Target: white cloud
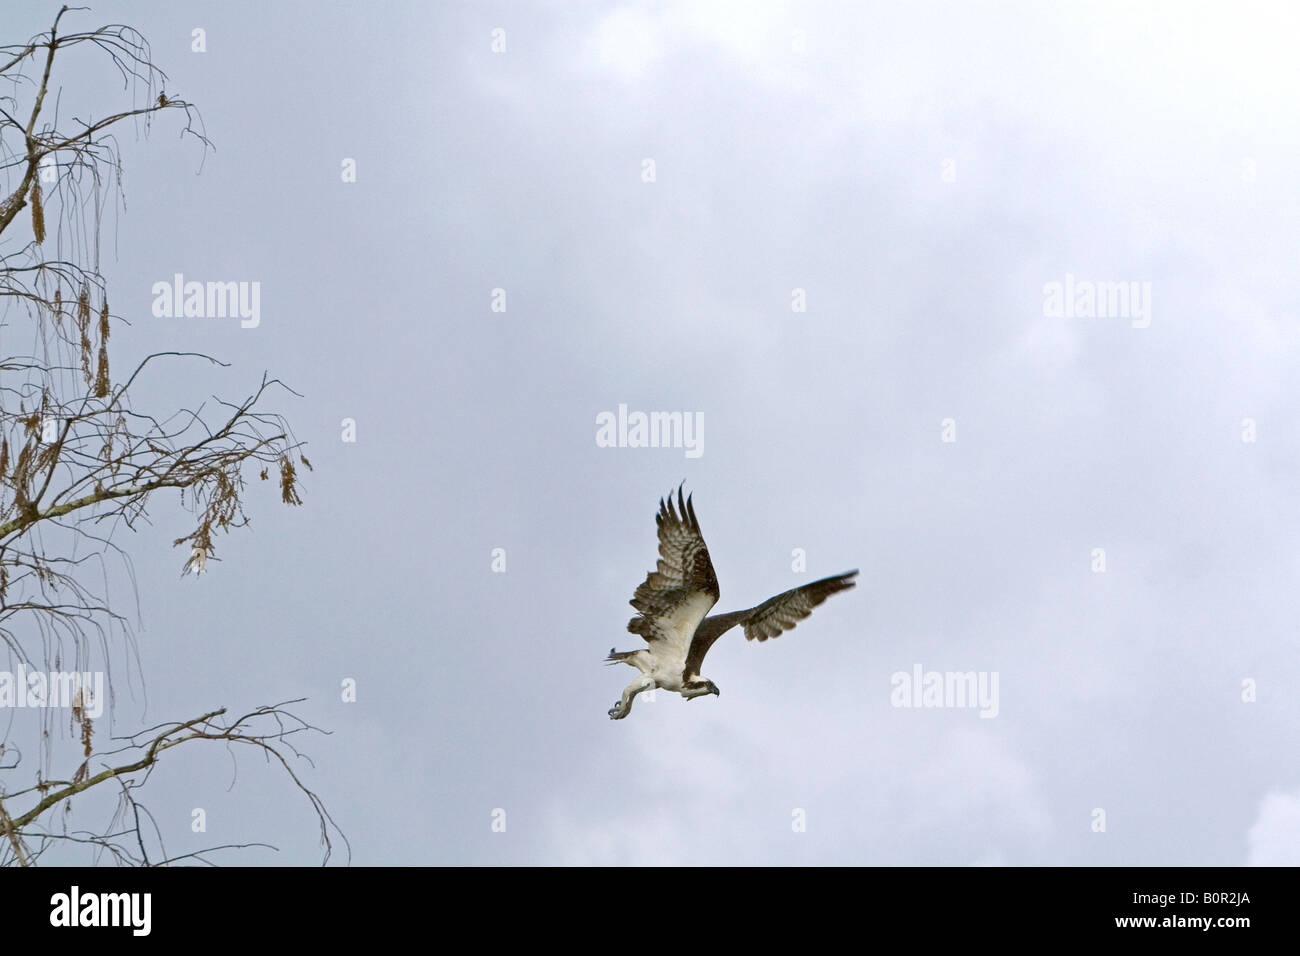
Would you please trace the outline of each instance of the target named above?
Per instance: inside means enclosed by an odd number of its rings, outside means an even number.
[[[1248,850],[1246,864],[1253,866],[1300,866],[1300,789],[1289,793],[1278,790],[1269,792],[1262,801],[1258,816],[1247,834]]]
[[[588,54],[602,67],[613,72],[627,81],[644,77],[650,68],[663,57],[665,44],[663,23],[635,8],[622,8],[611,13],[600,21],[589,41]]]

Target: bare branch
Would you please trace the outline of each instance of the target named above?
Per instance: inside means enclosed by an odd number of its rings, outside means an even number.
[[[228,366],[207,355],[164,351],[140,358],[126,377],[113,376],[112,330],[127,320],[109,308],[109,281],[99,268],[99,221],[110,186],[122,187],[122,163],[115,132],[126,124],[147,133],[157,113],[183,118],[180,133],[197,139],[203,154],[211,147],[196,108],[165,88],[166,74],[152,62],[148,41],[131,27],[114,23],[83,32],[64,32],[65,5],[48,30],[20,44],[0,45],[0,79],[12,92],[0,97],[0,337],[24,344],[25,355],[9,346],[0,357],[0,646],[25,666],[90,670],[92,661],[109,675],[108,712],[113,715],[112,663],[123,649],[134,652],[134,631],[113,596],[123,586],[139,601],[132,562],[120,540],[164,504],[178,504],[191,515],[173,544],[190,546],[188,569],[202,570],[215,550],[215,536],[246,526],[245,495],[249,468],[265,481],[272,465],[278,470],[280,500],[297,506],[302,500],[296,464],[310,466],[284,417],[263,408],[271,392],[297,394],[268,374],[240,401],[213,399],[163,413],[139,407],[136,394],[158,362],[198,360],[221,369]],[[169,748],[208,739],[255,748],[308,798],[319,822],[326,861],[338,829],[299,773],[295,736],[315,729],[279,706],[254,710],[227,724],[225,708],[128,736],[113,750],[96,749],[91,709],[79,692],[65,729],[44,716],[32,785],[7,787],[22,767],[22,750],[4,733],[0,743],[0,861],[32,866],[54,846],[84,844],[122,864],[156,865],[204,858],[211,850],[171,855],[162,846],[161,832],[136,794]],[[118,75],[125,91],[121,106],[104,117],[61,117],[63,62],[81,50]],[[57,832],[47,821],[85,792],[115,782],[121,795],[115,820],[99,834]],[[75,771],[62,780],[54,776],[56,728],[79,750]],[[31,207],[31,233],[24,235],[18,213]],[[21,813],[10,814],[15,801],[29,801]]]

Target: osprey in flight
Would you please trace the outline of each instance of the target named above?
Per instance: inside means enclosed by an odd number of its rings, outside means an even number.
[[[748,640],[764,641],[794,627],[831,594],[854,587],[857,569],[782,593],[751,609],[705,617],[720,597],[718,583],[690,498],[683,499],[680,486],[676,508],[670,493],[666,502],[661,498],[657,518],[660,557],[657,567],[636,590],[630,603],[639,613],[628,623],[628,631],[643,636],[649,649],[620,652],[611,649],[607,663],[625,663],[638,669],[643,676],[629,684],[608,714],[613,720],[627,717],[636,694],[656,688],[680,693],[686,699],[720,693],[717,685],[699,674],[704,658],[715,641],[733,627],[741,624]]]

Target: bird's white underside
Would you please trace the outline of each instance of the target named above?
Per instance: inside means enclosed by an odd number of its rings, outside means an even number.
[[[693,596],[674,609],[671,613],[657,621],[657,631],[662,638],[651,642],[648,648],[649,668],[637,664],[643,672],[654,679],[657,687],[674,692],[681,692],[684,665],[690,649],[692,639],[698,627],[716,602],[716,597],[701,593]]]

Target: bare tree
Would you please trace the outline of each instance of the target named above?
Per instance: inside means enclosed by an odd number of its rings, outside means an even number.
[[[166,75],[152,62],[149,44],[134,28],[115,24],[84,32],[60,32],[68,7],[61,8],[50,29],[21,44],[0,46],[0,518],[0,640],[12,666],[82,673],[100,667],[111,676],[114,658],[135,659],[131,623],[111,599],[120,578],[139,607],[130,557],[119,542],[161,502],[179,506],[191,516],[174,545],[186,547],[185,571],[201,572],[215,551],[214,536],[244,525],[245,475],[276,473],[283,502],[301,504],[297,464],[311,467],[283,417],[259,410],[269,392],[288,388],[266,375],[246,398],[157,414],[134,406],[133,395],[161,361],[221,363],[198,353],[160,352],[141,358],[123,378],[110,372],[109,333],[126,318],[112,312],[99,254],[100,226],[109,201],[121,195],[122,169],[117,130],[145,133],[162,114],[179,117],[181,136],[192,138],[203,155],[210,147],[195,107],[165,89]],[[68,706],[67,737],[77,745],[75,771],[56,773],[51,716],[26,759],[20,742],[0,735],[0,864],[30,864],[61,842],[83,843],[123,864],[171,863],[136,794],[166,751],[196,741],[217,741],[228,750],[247,745],[284,770],[318,816],[324,857],[328,861],[336,828],[321,802],[294,770],[297,736],[315,729],[279,705],[257,708],[231,720],[223,708],[97,744],[93,703],[79,686]],[[99,119],[64,116],[57,66],[73,55],[88,55],[121,79],[124,107]],[[119,788],[118,813],[101,832],[70,832],[52,812],[83,792],[111,782]],[[34,776],[33,783],[13,786],[20,771]]]

